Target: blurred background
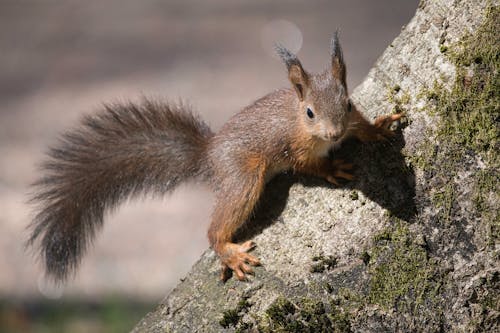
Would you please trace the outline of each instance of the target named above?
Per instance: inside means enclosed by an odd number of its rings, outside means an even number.
[[[298,53],[306,70],[320,72],[329,62],[329,40],[334,30],[339,29],[348,71],[348,84],[352,88],[359,84],[377,58],[413,15],[418,4],[418,0],[317,0],[309,1],[287,0],[259,1],[227,0],[198,1],[188,0],[147,0],[55,1],[0,0],[0,332],[113,332],[128,331],[169,292],[208,246],[206,235],[213,198],[207,189],[184,186],[167,198],[130,201],[107,219],[104,229],[85,258],[75,278],[58,289],[45,281],[39,263],[23,247],[33,209],[26,203],[31,184],[39,175],[37,168],[49,146],[55,144],[60,133],[75,126],[82,115],[98,110],[102,102],[134,100],[147,96],[187,101],[216,129],[241,108],[274,89],[288,85],[285,68],[275,56],[271,46],[278,41]]]

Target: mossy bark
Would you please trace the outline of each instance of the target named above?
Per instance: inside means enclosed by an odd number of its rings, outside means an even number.
[[[499,10],[495,1],[421,1],[415,16],[384,53],[366,79],[353,93],[353,99],[370,118],[393,111],[406,113],[408,122],[397,138],[390,143],[364,146],[352,141],[334,153],[352,160],[357,166],[357,180],[341,188],[333,188],[321,181],[284,175],[271,182],[249,227],[241,232],[240,239],[253,238],[258,245],[255,253],[264,262],[250,282],[242,283],[232,279],[224,284],[218,280],[219,266],[217,258],[210,249],[206,252],[183,281],[147,316],[135,328],[135,332],[265,332],[486,331],[497,331],[500,311],[499,224],[499,78]]]

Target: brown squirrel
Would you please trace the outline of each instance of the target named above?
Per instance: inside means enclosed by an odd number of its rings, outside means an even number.
[[[363,117],[349,98],[346,82],[346,70],[337,32],[331,41],[331,66],[321,74],[310,74],[304,70],[298,58],[284,47],[277,45],[275,49],[286,65],[293,89],[281,89],[264,96],[235,115],[215,134],[185,106],[143,100],[142,104],[121,104],[105,105],[103,111],[93,116],[87,116],[79,128],[63,135],[59,146],[50,150],[48,160],[42,165],[46,174],[34,184],[35,192],[31,199],[38,207],[28,245],[38,242],[47,273],[57,281],[63,281],[75,271],[82,257],[98,230],[102,227],[104,212],[110,210],[126,199],[149,191],[159,195],[170,192],[181,182],[192,179],[207,182],[215,193],[216,202],[208,235],[210,245],[221,259],[223,279],[231,269],[239,280],[246,280],[246,274],[253,274],[252,266],[261,264],[257,258],[248,253],[255,245],[251,240],[238,245],[232,242],[232,237],[252,212],[267,181],[275,175],[286,170],[322,177],[337,186],[339,178],[351,180],[350,164],[328,158],[330,149],[350,136],[363,142],[380,140],[393,136],[388,126],[400,118],[400,114],[378,117],[373,125]]]

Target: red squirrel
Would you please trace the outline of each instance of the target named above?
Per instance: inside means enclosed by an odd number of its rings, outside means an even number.
[[[351,180],[350,164],[328,157],[330,149],[349,137],[355,137],[362,142],[382,140],[393,135],[388,127],[402,116],[398,114],[378,117],[373,124],[366,120],[349,98],[346,80],[346,69],[337,32],[331,40],[331,64],[322,74],[312,74],[304,70],[298,58],[284,47],[276,45],[277,52],[286,65],[292,89],[279,89],[257,100],[229,119],[219,132],[215,133],[185,106],[144,99],[140,104],[108,104],[97,114],[85,117],[79,127],[63,135],[59,145],[49,151],[49,157],[43,165],[43,175],[35,184],[31,201],[37,205],[37,211],[31,226],[31,235],[27,244],[38,246],[48,275],[57,281],[64,281],[74,272],[98,230],[102,227],[104,214],[128,198],[146,193],[165,194],[172,191],[179,183],[193,179],[207,183],[214,192],[216,201],[208,234],[210,244],[222,262],[222,278],[232,271],[239,280],[245,280],[261,262],[248,252],[256,245],[250,240],[238,245],[232,241],[235,232],[248,220],[268,180],[286,170],[321,177],[338,186],[339,178]]]

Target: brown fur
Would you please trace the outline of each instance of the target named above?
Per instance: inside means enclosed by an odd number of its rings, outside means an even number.
[[[39,210],[32,224],[33,231],[29,243],[40,241],[40,249],[49,274],[59,280],[63,280],[74,271],[96,232],[102,226],[104,213],[128,198],[150,191],[161,194],[172,191],[178,183],[190,179],[206,181],[215,193],[216,201],[208,236],[210,244],[221,259],[224,275],[231,269],[241,281],[254,271],[250,266],[259,264],[258,259],[247,253],[253,248],[253,242],[233,244],[233,235],[251,215],[267,181],[277,173],[288,169],[325,178],[336,185],[338,178],[353,179],[348,170],[352,167],[342,161],[328,159],[328,150],[351,135],[364,142],[382,139],[391,135],[387,128],[399,115],[378,118],[373,126],[349,102],[345,80],[345,67],[337,35],[332,44],[332,66],[321,74],[306,73],[296,56],[280,46],[278,52],[286,63],[293,89],[281,89],[264,96],[232,117],[217,134],[213,134],[205,124],[192,115],[185,107],[146,101],[141,105],[134,104],[106,106],[104,112],[86,119],[80,128],[65,135],[60,146],[51,151],[51,157],[45,165],[45,174],[37,183],[33,201],[38,204]]]

